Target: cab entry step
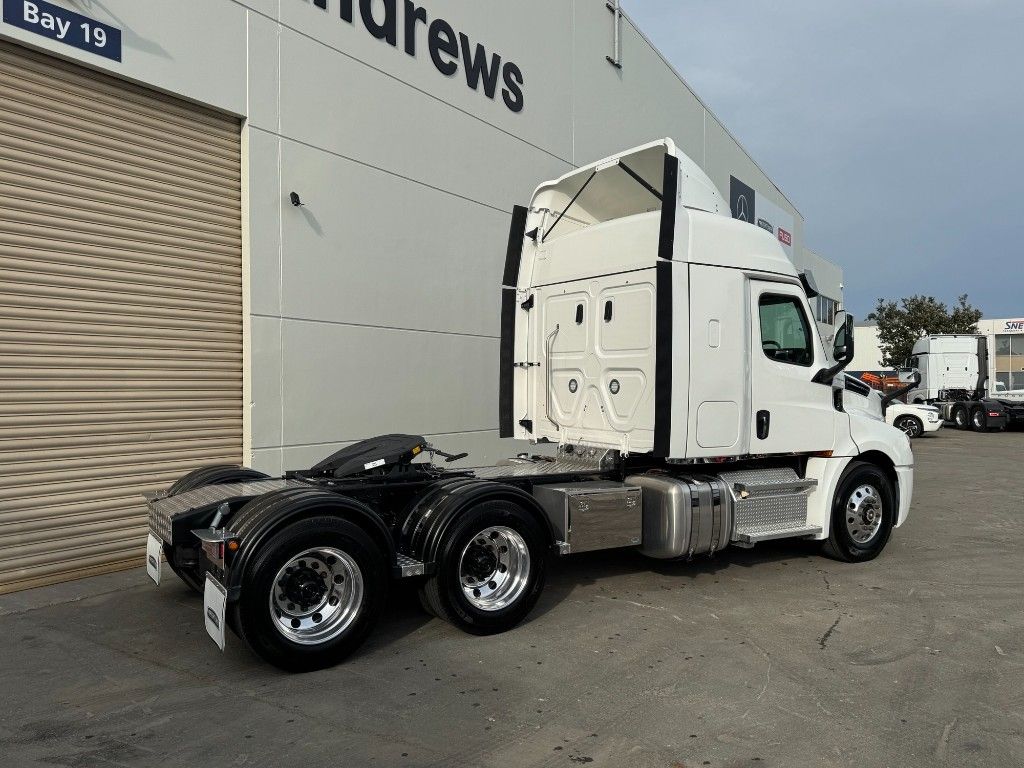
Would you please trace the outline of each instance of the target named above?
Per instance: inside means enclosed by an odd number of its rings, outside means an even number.
[[[809,492],[817,486],[817,480],[800,478],[794,470],[786,468],[726,472],[720,475],[731,495],[734,511],[735,541],[750,544],[777,538],[815,534],[820,532],[820,528],[809,526],[807,520],[807,499]]]

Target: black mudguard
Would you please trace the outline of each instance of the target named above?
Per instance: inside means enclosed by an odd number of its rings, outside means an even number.
[[[441,480],[420,496],[405,519],[401,529],[400,550],[408,556],[425,563],[428,570],[435,566],[437,557],[449,527],[461,512],[484,501],[499,500],[515,503],[534,515],[549,534],[550,543],[554,544],[554,532],[546,514],[535,499],[526,491],[518,487],[481,479],[461,477]]]
[[[335,516],[352,521],[364,529],[378,544],[392,566],[396,560],[396,551],[393,537],[382,519],[368,506],[356,500],[333,492],[315,488],[289,488],[262,495],[252,500],[236,513],[229,525],[238,538],[240,547],[227,564],[226,585],[229,601],[236,600],[241,589],[247,565],[269,538],[284,527],[299,520],[321,516]]]

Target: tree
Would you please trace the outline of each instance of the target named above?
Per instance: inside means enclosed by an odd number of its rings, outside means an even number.
[[[984,314],[968,303],[967,294],[960,296],[951,312],[945,304],[930,296],[913,296],[896,301],[879,299],[876,308],[867,318],[877,323],[882,354],[882,365],[887,368],[898,368],[910,357],[913,345],[920,336],[932,334],[977,334],[977,324]]]

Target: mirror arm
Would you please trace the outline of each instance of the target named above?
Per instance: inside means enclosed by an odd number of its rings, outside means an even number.
[[[837,374],[844,370],[852,361],[852,356],[844,360],[839,362],[828,368],[821,369],[812,377],[812,382],[822,384],[831,384]]]
[[[882,397],[882,412],[884,417],[886,409],[892,402],[905,395],[917,387],[918,387],[922,380],[922,376],[919,370],[914,370],[914,380],[906,385]]]

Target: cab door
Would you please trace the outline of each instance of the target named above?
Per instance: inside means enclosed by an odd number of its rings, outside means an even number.
[[[814,328],[805,295],[799,287],[789,284],[751,280],[751,397],[750,454],[804,453],[830,450],[834,445],[836,417],[831,384],[816,383],[812,379],[817,371],[829,364]]]

